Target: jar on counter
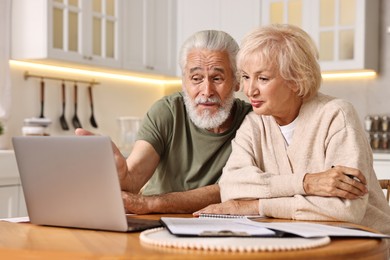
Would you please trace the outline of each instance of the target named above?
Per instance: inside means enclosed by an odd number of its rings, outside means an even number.
[[[381,123],[380,125],[381,120],[379,116],[378,115],[374,115],[376,116],[373,116],[372,121],[373,119],[372,124],[371,131],[376,132],[381,130]]]
[[[382,135],[380,143],[380,148],[383,149],[389,149],[389,137],[388,133],[382,133]]]
[[[372,149],[379,149],[380,145],[380,137],[378,132],[375,132],[370,139],[372,140],[370,141]]]
[[[365,117],[364,122],[365,129],[367,132],[371,132],[372,129],[373,119],[372,117],[368,115],[368,116]]]
[[[45,134],[45,128],[41,126],[23,126],[22,129],[22,134],[25,136],[44,136]]]
[[[389,129],[389,117],[387,115],[383,115],[385,116],[382,116],[381,121],[381,128],[383,132],[387,132]]]

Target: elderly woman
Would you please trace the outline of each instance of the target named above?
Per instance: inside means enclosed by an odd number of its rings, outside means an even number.
[[[309,35],[297,27],[289,25],[272,25],[256,29],[244,39],[237,57],[237,62],[243,88],[253,108],[253,112],[247,115],[232,143],[232,153],[224,169],[219,183],[222,203],[211,205],[195,213],[259,214],[270,217],[301,220],[346,221],[367,226],[390,235],[390,208],[378,183],[373,167],[372,152],[356,112],[350,103],[318,92],[321,82],[321,75],[317,57],[317,50]]]

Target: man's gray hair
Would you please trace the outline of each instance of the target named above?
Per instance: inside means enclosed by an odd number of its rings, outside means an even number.
[[[226,51],[228,55],[230,63],[231,68],[234,74],[234,78],[236,78],[237,67],[236,62],[236,57],[239,47],[236,41],[227,33],[222,31],[212,30],[206,30],[197,32],[188,38],[184,43],[181,48],[179,56],[179,64],[183,74],[187,61],[187,57],[189,52],[194,49],[205,49],[215,51]]]

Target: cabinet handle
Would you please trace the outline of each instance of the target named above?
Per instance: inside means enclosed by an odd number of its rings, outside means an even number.
[[[152,66],[146,66],[146,69],[150,70],[154,70],[154,67]]]

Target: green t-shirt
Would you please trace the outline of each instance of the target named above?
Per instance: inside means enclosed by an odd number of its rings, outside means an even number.
[[[234,105],[236,110],[234,120],[231,129],[223,133],[217,134],[199,128],[194,125],[188,116],[185,107],[182,93],[176,93],[161,99],[154,104],[147,113],[138,132],[137,140],[144,140],[150,143],[160,156],[160,161],[156,170],[143,192],[144,195],[160,194],[177,191],[183,191],[217,183],[227,160],[231,152],[231,140],[234,138],[236,131],[242,122],[245,116],[251,109],[251,105],[237,98]]]

